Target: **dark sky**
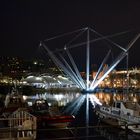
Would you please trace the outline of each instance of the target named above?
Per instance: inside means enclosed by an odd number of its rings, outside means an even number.
[[[83,2],[81,0],[67,1],[63,1],[59,0],[55,1],[44,0],[2,0],[0,6],[0,32],[1,34],[0,53],[1,56],[20,56],[26,58],[31,58],[38,57],[38,47],[40,40],[71,31],[86,27],[90,27],[94,29],[100,33],[105,35],[119,32],[131,29],[135,29],[139,30],[140,24],[140,0],[115,0],[110,1],[106,0],[95,0]],[[140,48],[139,49],[140,40],[132,50],[130,56],[130,60],[131,60],[130,64],[140,65],[138,58],[139,58]]]

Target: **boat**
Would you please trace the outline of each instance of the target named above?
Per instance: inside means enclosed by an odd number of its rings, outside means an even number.
[[[59,127],[63,128],[68,126],[74,119],[75,117],[72,115],[68,115],[60,113],[60,112],[56,106],[49,106],[47,101],[43,99],[35,99],[35,100],[32,106],[29,106],[27,101],[23,99],[23,95],[21,93],[20,94],[16,88],[13,88],[10,93],[7,94],[5,100],[5,104],[1,112],[1,117],[8,118],[8,116],[12,114],[15,111],[19,109],[22,110],[26,111],[30,113],[36,117],[37,117],[37,127],[39,128],[45,126],[43,127],[50,126],[55,127]]]
[[[23,95],[20,93],[18,91],[14,86],[11,91],[11,92],[8,93],[5,98],[4,105],[1,110],[1,116],[5,117],[7,118],[8,116],[19,108],[21,108],[28,109],[28,105],[24,99],[23,100]]]
[[[27,139],[32,140],[36,139],[36,132],[34,131],[32,131],[36,129],[36,117],[29,113],[30,112],[29,109],[31,108],[29,108],[27,103],[24,99],[22,94],[18,92],[19,91],[15,88],[17,87],[13,87],[11,91],[11,92],[8,93],[5,98],[4,105],[1,107],[0,118],[0,140],[1,138],[6,139]],[[1,134],[3,131],[4,133],[4,135]],[[11,130],[13,131],[8,131]],[[27,131],[28,130],[30,131]]]
[[[32,107],[32,111],[30,113],[37,117],[37,124],[38,124],[37,126],[42,128],[43,127],[50,126],[48,127],[64,128],[65,128],[76,118],[72,115],[68,115],[60,113],[59,109],[57,108],[59,107],[53,106],[49,106],[48,102],[46,100],[42,99],[37,99],[33,105]]]
[[[140,133],[140,106],[137,102],[127,101],[129,100],[123,101],[117,101],[117,100],[113,102],[112,106],[107,105],[103,105],[98,108],[95,109],[95,111],[101,121],[110,125],[120,126],[121,128],[126,129],[126,127],[131,131],[136,133]]]

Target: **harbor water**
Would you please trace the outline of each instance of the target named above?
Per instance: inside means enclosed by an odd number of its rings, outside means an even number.
[[[127,129],[121,129],[116,126],[117,127],[111,126],[110,126],[100,121],[98,117],[95,112],[95,106],[97,109],[98,105],[96,102],[93,106],[93,104],[89,99],[89,106],[88,110],[89,116],[88,126],[87,127],[86,116],[86,100],[82,100],[82,99],[83,94],[82,96],[81,93],[69,92],[68,92],[63,93],[40,93],[28,96],[27,95],[24,97],[30,106],[31,105],[35,99],[43,99],[47,100],[48,104],[51,106],[55,106],[59,107],[60,112],[64,112],[69,113],[75,116],[75,117],[74,121],[69,124],[66,128],[60,128],[44,126],[32,131],[35,131],[37,135],[36,134],[36,139],[39,140],[55,140],[59,139],[65,140],[63,139],[69,140],[67,139],[86,140],[93,140],[91,139],[100,140],[138,140],[140,139],[140,135],[139,134],[135,134],[130,131],[126,128]],[[101,103],[105,103],[109,105],[113,102],[113,100],[122,100],[128,99],[139,103],[140,101],[140,97],[139,93],[128,93],[130,94],[122,93],[115,93],[109,92],[111,93],[105,93],[102,92],[98,93],[91,93],[93,94],[98,98]],[[15,130],[7,129],[8,130],[1,129],[0,132],[1,136],[6,132],[10,131],[10,133],[7,134],[10,134],[13,130],[15,133]],[[79,102],[75,103],[77,99]],[[79,101],[77,98],[81,98]],[[87,133],[87,128],[88,130],[88,136]],[[0,125],[2,126],[1,122]],[[11,135],[8,136],[11,137]]]

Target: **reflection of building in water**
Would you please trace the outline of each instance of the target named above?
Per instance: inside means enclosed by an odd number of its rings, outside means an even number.
[[[140,95],[136,93],[131,93],[127,94],[121,93],[107,93],[99,92],[101,93],[96,93],[96,95],[100,101],[101,103],[106,104],[112,104],[113,101],[120,100],[127,100],[140,103]]]
[[[62,107],[60,106],[65,106],[69,103],[73,101],[73,100],[77,98],[82,94],[78,93],[73,92],[75,93],[70,92],[69,94],[69,92],[65,93],[67,92],[63,93],[47,93],[49,92],[46,93],[38,94],[30,96],[26,96],[26,100],[31,107],[33,103],[31,103],[35,101],[33,100],[42,99],[47,100],[49,106],[57,106]]]
[[[37,94],[33,96],[28,96],[26,99],[26,100],[28,103],[32,100],[37,99],[43,99],[47,100],[48,104],[50,105],[48,106],[57,106],[61,107],[65,106],[69,103],[76,99],[76,98],[80,97],[81,93],[72,92],[68,93],[70,92],[66,93],[49,93]],[[112,101],[121,100],[127,100],[127,99],[131,101],[140,103],[140,94],[136,93],[132,93],[126,94],[128,93],[106,93],[100,92],[98,93],[93,93],[99,100],[102,104],[106,104],[110,105],[114,102]]]

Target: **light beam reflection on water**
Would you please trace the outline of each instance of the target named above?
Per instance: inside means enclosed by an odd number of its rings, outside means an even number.
[[[66,93],[46,93],[38,94],[26,97],[27,99],[25,100],[29,101],[27,100],[32,100],[41,98],[45,99],[49,102],[57,102],[57,104],[60,108],[61,107],[65,106],[73,102],[74,104],[75,100],[79,100],[83,97],[85,96],[80,93],[72,92],[66,92],[68,93],[64,92]],[[111,104],[113,102],[111,101],[118,100],[123,100],[128,98],[129,100],[134,101],[138,101],[136,102],[140,103],[140,94],[138,93],[134,93],[126,94],[121,92],[119,93],[108,93],[98,92],[100,93],[96,93],[90,94],[90,96],[94,96],[96,98],[97,96],[97,100],[96,103],[97,101],[99,105],[99,102],[103,104],[103,103],[107,104]],[[91,103],[93,99],[91,97],[90,99]]]

